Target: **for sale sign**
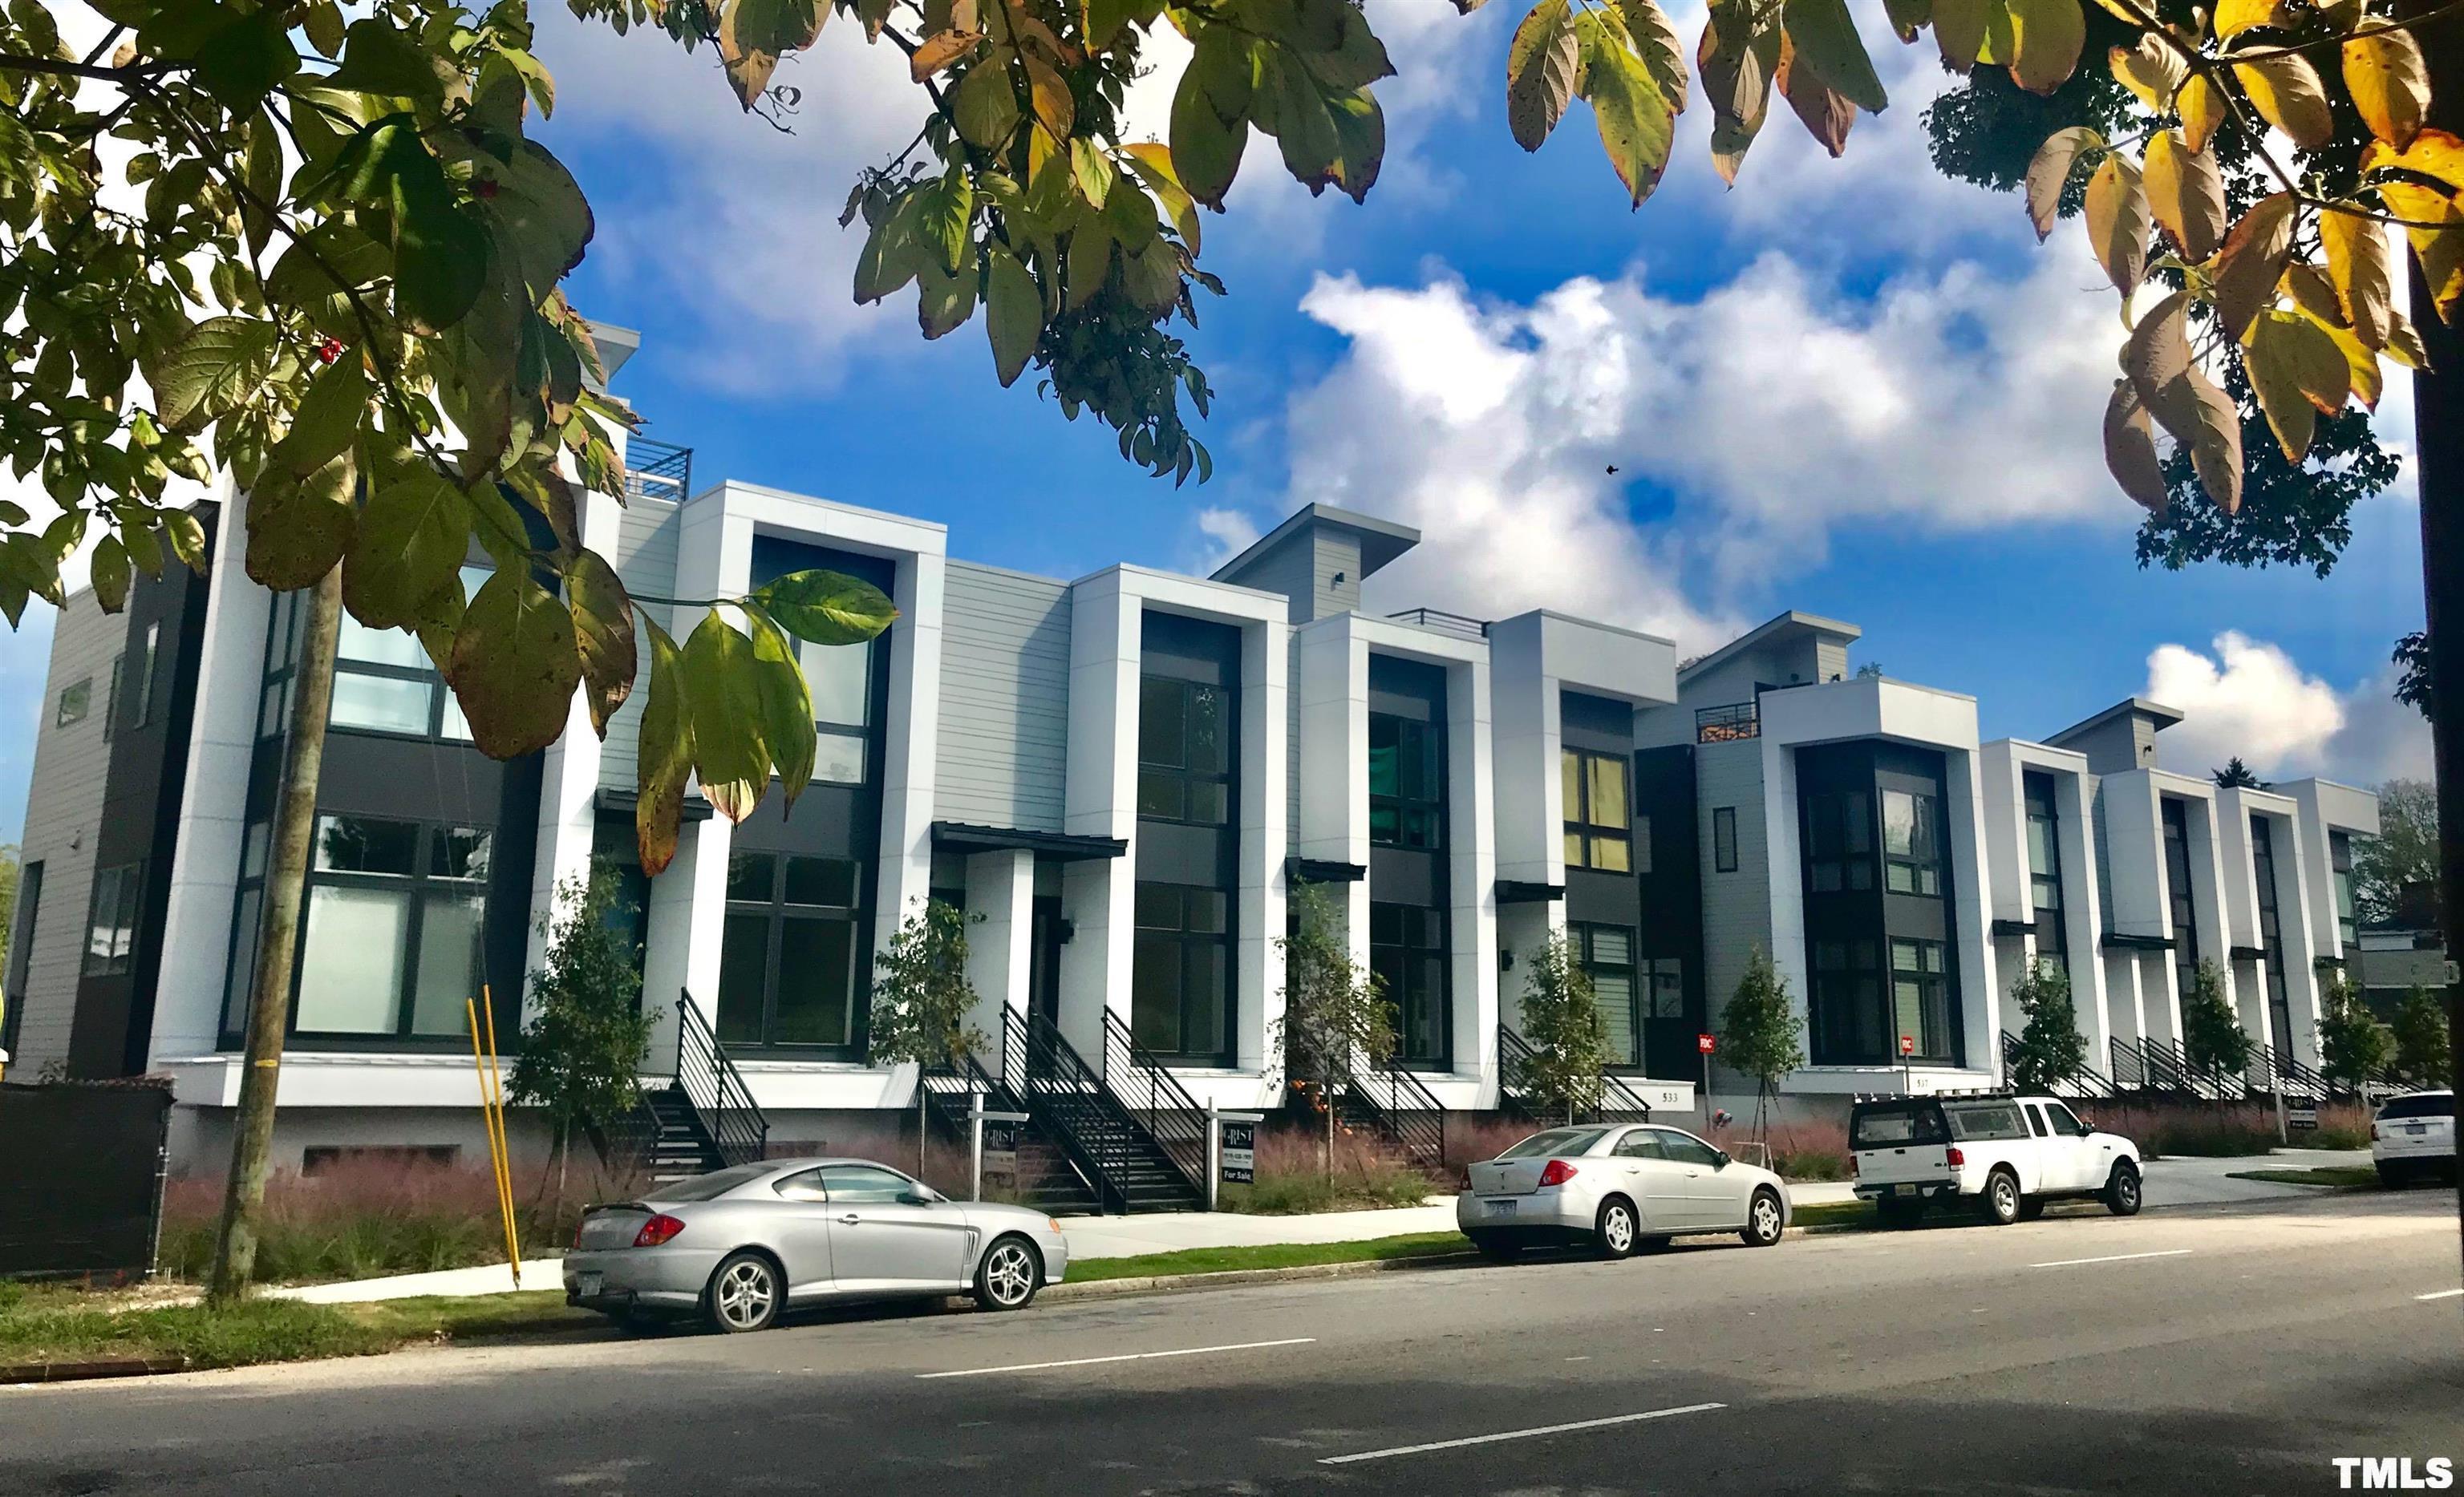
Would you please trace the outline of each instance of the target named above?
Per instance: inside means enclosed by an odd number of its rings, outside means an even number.
[[[2288,1129],[2299,1131],[2313,1131],[2319,1127],[2318,1112],[2315,1104],[2289,1104],[2285,1113]]]
[[[1015,1178],[1018,1168],[1019,1124],[988,1121],[983,1124],[982,1167],[986,1174]]]
[[[1221,1123],[1220,1168],[1221,1181],[1226,1183],[1254,1184],[1256,1122],[1224,1120]]]

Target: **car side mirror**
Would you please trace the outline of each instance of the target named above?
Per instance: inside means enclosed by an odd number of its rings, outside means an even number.
[[[919,1184],[900,1197],[901,1204],[915,1205],[935,1204],[942,1198],[928,1186]]]
[[[1732,1156],[1724,1150],[1716,1151],[1717,1159],[1715,1168],[1724,1169],[1731,1162]]]

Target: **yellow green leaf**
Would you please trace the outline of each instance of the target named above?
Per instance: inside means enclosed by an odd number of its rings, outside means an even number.
[[[2185,142],[2192,152],[2205,153],[2214,132],[2227,119],[2228,107],[2225,99],[2205,76],[2192,76],[2182,83],[2175,96],[2174,104],[2181,118]]]
[[[791,808],[811,778],[817,748],[813,704],[795,648],[781,629],[759,609],[747,609],[746,616],[751,632],[752,671],[760,701],[762,734],[780,779],[786,807]]]
[[[1033,356],[1044,326],[1044,306],[1042,294],[1029,271],[1006,249],[997,246],[988,250],[987,327],[1000,383],[1006,387],[1014,382]]]
[[[2427,65],[2419,45],[2409,32],[2376,25],[2342,43],[2343,72],[2354,104],[2374,136],[2400,150],[2409,145],[2423,123],[2431,94]]]
[[[652,652],[650,683],[639,727],[637,761],[637,845],[644,873],[654,877],[668,866],[675,850],[683,795],[693,770],[692,707],[682,654],[667,631],[654,620],[645,619]]]
[[[2227,206],[2220,173],[2211,156],[2188,150],[2178,130],[2162,130],[2150,138],[2145,150],[2144,180],[2153,216],[2173,240],[2186,260],[2204,261],[2215,250],[2225,232]]]
[[[457,631],[446,674],[476,746],[490,757],[504,760],[543,749],[561,735],[582,671],[573,620],[564,604],[542,588],[526,567],[495,570],[470,603]]]
[[[2255,204],[2232,228],[2210,267],[2214,306],[2220,329],[2229,339],[2239,340],[2258,313],[2274,300],[2289,259],[2297,201],[2288,193],[2277,193]]]
[[[1987,35],[1990,11],[2002,8],[2002,0],[1932,0],[1932,22],[1938,47],[1945,64],[1954,71],[1966,75],[1977,62]]]
[[[683,664],[693,684],[691,697],[693,768],[706,796],[731,821],[742,821],[766,790],[771,770],[760,683],[750,639],[726,622],[715,608],[708,611],[686,642]]]
[[[1586,61],[1583,79],[1585,97],[1594,108],[1598,134],[1607,156],[1637,207],[1650,195],[1666,167],[1673,145],[1674,116],[1644,62],[1630,51],[1603,39]]]
[[[2006,0],[2013,29],[2013,54],[2010,63],[2011,76],[2023,89],[2041,95],[2051,94],[2074,73],[2085,40],[2085,17],[2078,0]]]
[[[1757,27],[1752,7],[1742,0],[1724,0],[1710,7],[1697,53],[1697,65],[1705,96],[1714,113],[1710,146],[1714,166],[1725,182],[1732,184],[1743,158],[1764,120],[1782,40],[1778,27],[1766,25]]]
[[[2350,394],[2349,373],[2345,358],[2326,330],[2300,312],[2270,309],[2255,319],[2245,341],[2244,368],[2263,413],[2288,462],[2299,466],[2311,445],[2318,414],[2339,411]]]
[[[2280,27],[2285,24],[2281,10],[2281,0],[2219,0],[2214,10],[2212,24],[2214,34],[2219,41],[2226,40],[2246,31],[2260,27]]]
[[[2395,317],[2395,259],[2383,225],[2361,212],[2343,212],[2329,208],[2320,213],[2319,229],[2325,254],[2327,277],[2344,319],[2364,345],[2374,350],[2387,345]]]
[[[127,551],[116,536],[105,535],[97,544],[89,562],[90,580],[97,600],[104,614],[118,614],[124,605],[132,580],[132,568]]]
[[[609,564],[596,553],[585,549],[576,554],[564,576],[575,627],[585,703],[596,735],[605,740],[609,721],[630,693],[638,665],[634,611],[629,595]]]
[[[2153,423],[2130,379],[2117,379],[2103,421],[2103,447],[2108,469],[2126,495],[2161,518],[2168,509],[2169,497],[2154,438]]]
[[[407,469],[401,477],[377,488],[367,501],[343,567],[343,602],[354,617],[372,629],[392,629],[415,623],[423,603],[455,575],[468,553],[472,531],[471,511],[461,490],[434,469],[419,464]]]
[[[1659,88],[1671,115],[1683,114],[1688,101],[1689,80],[1682,41],[1666,12],[1653,0],[1617,0],[1617,11],[1622,18],[1630,40]]]
[[[2233,73],[2253,105],[2267,121],[2282,131],[2303,149],[2319,149],[2334,138],[2335,125],[2321,79],[2307,58],[2298,54],[2280,54],[2247,62],[2233,62]]]
[[[2170,107],[2174,95],[2189,76],[2188,66],[2171,47],[2152,33],[2142,33],[2131,47],[2115,46],[2108,51],[2108,67],[2115,78],[2137,97],[2151,110],[2162,114]]]
[[[830,10],[827,0],[727,0],[720,13],[716,41],[720,59],[744,109],[750,111],[766,91],[779,59],[787,53],[804,50],[814,44]]]
[[[2057,131],[2041,144],[2032,160],[2025,177],[2025,196],[2029,216],[2041,241],[2050,235],[2057,217],[2061,195],[2082,150],[2105,147],[2101,135],[2091,127],[2082,125]]]
[[[1887,97],[1843,0],[1784,0],[1781,12],[1784,33],[1793,45],[1798,64],[1810,69],[1831,90],[1868,113],[1881,113],[1887,105]]]
[[[2144,271],[2150,224],[2149,208],[2139,167],[2120,152],[2109,152],[2090,181],[2085,195],[2083,215],[2093,250],[2114,287],[2126,298],[2136,289]]]
[[[1510,41],[1507,64],[1507,116],[1512,139],[1527,151],[1536,151],[1553,129],[1573,97],[1583,61],[1569,0],[1540,0],[1519,24]]]

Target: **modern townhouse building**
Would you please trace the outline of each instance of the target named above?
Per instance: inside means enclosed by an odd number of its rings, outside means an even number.
[[[279,1163],[357,1149],[474,1154],[482,1139],[463,1004],[486,986],[509,1047],[559,885],[604,857],[626,879],[651,1011],[654,1120],[720,1153],[809,1148],[895,1127],[923,1086],[942,1102],[979,1087],[1026,1107],[1094,1204],[1187,1204],[1202,1111],[1279,1106],[1287,905],[1299,879],[1325,886],[1397,1009],[1399,1052],[1337,1099],[1350,1115],[1425,1155],[1446,1116],[1516,1107],[1525,957],[1562,930],[1594,978],[1616,1064],[1608,1110],[1694,1111],[1699,1048],[1757,946],[1771,954],[1804,1017],[1810,1064],[1784,1087],[1816,1108],[1863,1089],[1982,1086],[1998,1078],[2010,985],[2032,958],[2066,966],[2099,1063],[2179,1041],[2179,988],[2204,955],[2226,966],[2253,1032],[2293,1056],[2315,1056],[2316,967],[2354,946],[2332,926],[2353,839],[2376,832],[2370,796],[2322,782],[2239,792],[2154,768],[2153,734],[2179,715],[2136,699],[2042,743],[1979,743],[1973,698],[1849,670],[1855,625],[1791,612],[1681,667],[1671,641],[1544,610],[1500,619],[1363,610],[1361,585],[1419,541],[1409,527],[1310,504],[1205,578],[1122,563],[1065,581],[956,557],[942,525],[734,481],[694,486],[689,452],[634,439],[627,502],[591,498],[583,532],[640,595],[707,597],[817,566],[868,577],[897,601],[898,620],[869,645],[804,652],[821,743],[813,784],[790,812],[776,795],[737,825],[693,795],[675,860],[646,879],[632,851],[638,698],[599,740],[582,710],[544,754],[498,764],[471,748],[451,696],[412,640],[345,624],[280,1097]],[[120,617],[77,594],[59,618],[25,840],[26,885],[6,988],[11,1075],[169,1074],[180,1164],[212,1169],[228,1150],[298,608],[246,582],[229,494],[209,505],[209,575],[142,580]],[[874,1064],[866,1038],[874,953],[930,898],[964,906],[984,1050],[962,1074]],[[633,341],[604,330],[611,374]]]

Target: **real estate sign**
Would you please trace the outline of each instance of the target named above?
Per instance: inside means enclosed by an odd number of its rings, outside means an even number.
[[[1257,1124],[1253,1122],[1225,1120],[1221,1123],[1220,1170],[1221,1182],[1227,1183],[1255,1183],[1255,1139]]]

